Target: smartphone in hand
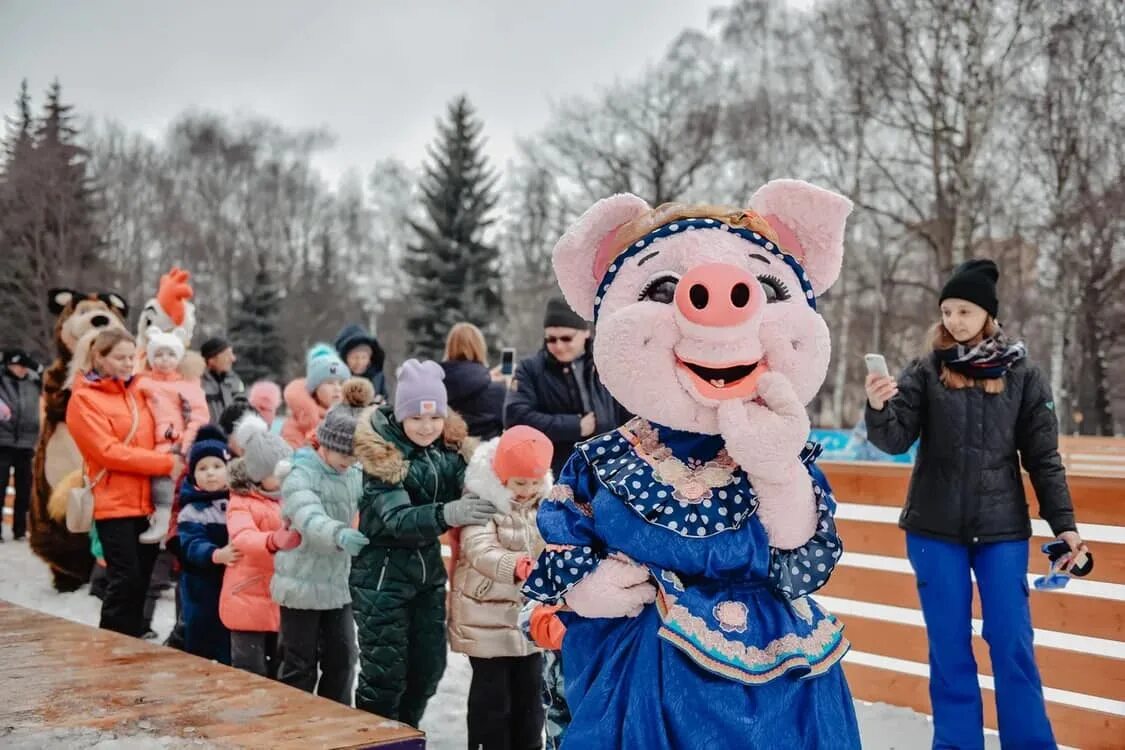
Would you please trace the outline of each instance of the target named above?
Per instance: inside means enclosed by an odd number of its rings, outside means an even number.
[[[501,354],[500,371],[503,376],[510,376],[514,374],[516,352],[514,348],[503,348]]]
[[[868,374],[877,374],[883,376],[890,376],[889,370],[885,358],[882,354],[873,353],[869,353],[864,356]]]

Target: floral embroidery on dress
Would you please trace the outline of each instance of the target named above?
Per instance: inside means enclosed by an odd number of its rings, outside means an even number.
[[[678,592],[685,592],[685,587],[677,574],[669,570],[661,570],[661,578],[665,581],[673,586]]]
[[[672,455],[675,445],[662,443],[657,427],[642,419],[635,419],[618,430],[578,445],[577,449],[582,455],[600,483],[623,501],[647,522],[664,528],[686,538],[704,538],[739,529],[757,510],[758,500],[749,479],[726,454],[719,436],[702,447],[704,457],[690,465],[692,458],[680,459]],[[657,476],[657,468],[650,459],[653,455],[661,457],[662,466],[671,476],[681,476],[679,486],[672,485],[666,476]],[[575,502],[579,511],[589,516],[588,512]],[[681,468],[670,468],[673,461]]]
[[[719,625],[718,629],[680,603],[677,595],[660,586],[657,593],[657,606],[664,624],[659,633],[661,637],[675,645],[701,666],[715,673],[749,684],[762,684],[793,670],[798,670],[803,678],[814,677],[825,672],[842,658],[851,646],[842,633],[843,626],[834,616],[817,608],[822,618],[806,635],[788,632],[760,646],[724,635],[722,631],[740,635],[742,631],[725,627],[719,616],[721,607],[726,618],[736,618],[738,614],[724,606],[742,603],[731,601],[719,602],[712,613]],[[741,604],[748,618],[748,608]]]
[[[801,597],[790,601],[793,610],[807,623],[811,625],[814,618],[812,607],[807,597]]]
[[[725,601],[715,605],[713,612],[714,616],[719,623],[721,629],[726,632],[733,632],[742,633],[746,631],[748,610],[745,604],[735,601]]]
[[[548,496],[549,500],[557,502],[566,502],[574,499],[574,493],[572,488],[567,485],[559,484],[555,484],[552,488]]]
[[[707,461],[689,458],[686,462],[676,457],[670,449],[661,443],[657,430],[648,422],[639,418],[633,420],[621,430],[624,436],[634,444],[637,454],[652,466],[654,479],[673,488],[673,497],[677,500],[691,504],[699,504],[714,497],[713,491],[733,484],[738,466],[725,449],[721,449],[715,457]]]

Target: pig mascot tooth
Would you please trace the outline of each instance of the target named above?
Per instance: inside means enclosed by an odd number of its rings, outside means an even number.
[[[834,525],[835,500],[816,463],[806,408],[826,376],[830,353],[829,330],[816,310],[816,298],[834,283],[842,267],[844,225],[852,204],[842,196],[796,180],[777,180],[758,190],[745,209],[684,205],[649,206],[635,195],[615,195],[592,206],[555,246],[554,265],[567,301],[581,316],[596,323],[595,362],[601,379],[618,401],[637,417],[622,428],[578,445],[538,518],[547,547],[524,587],[530,599],[564,606],[563,670],[572,721],[564,737],[564,749],[859,748],[855,710],[840,662],[848,647],[840,622],[808,596],[826,583],[843,550]]]

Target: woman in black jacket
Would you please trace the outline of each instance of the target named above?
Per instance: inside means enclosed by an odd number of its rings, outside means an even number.
[[[464,418],[468,426],[470,436],[486,441],[499,436],[503,430],[503,414],[507,388],[503,377],[490,371],[487,362],[487,347],[482,332],[474,325],[462,322],[453,326],[448,335],[443,359],[441,366],[445,373],[445,382],[450,407]]]
[[[934,329],[932,353],[911,363],[898,379],[870,374],[866,381],[868,439],[882,450],[896,454],[906,452],[917,438],[921,441],[900,526],[907,532],[907,553],[916,575],[929,643],[935,748],[983,748],[983,708],[971,642],[972,571],[976,577],[995,680],[1000,737],[1003,747],[1052,748],[1056,746],[1045,708],[1039,674],[1034,655],[1026,573],[1031,526],[1019,461],[1031,476],[1041,515],[1058,538],[1066,541],[1074,554],[1086,548],[1077,532],[1072,504],[1058,448],[1058,425],[1050,389],[1041,371],[1027,361],[1024,343],[1007,340],[996,321],[998,268],[991,260],[970,260],[958,268],[944,287],[940,300],[942,320]]]

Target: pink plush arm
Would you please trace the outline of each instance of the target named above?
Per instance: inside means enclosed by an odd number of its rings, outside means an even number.
[[[794,549],[806,543],[816,531],[816,506],[812,482],[799,457],[811,433],[808,415],[786,378],[778,373],[768,373],[761,378],[758,391],[762,403],[731,400],[719,405],[719,424],[728,452],[747,474],[758,496],[758,515],[767,531],[771,546],[781,549]]]
[[[565,595],[565,602],[578,614],[587,618],[604,618],[637,617],[646,605],[655,601],[655,587],[648,582],[650,574],[648,569],[640,565],[611,558],[607,558],[598,564],[594,571],[579,582]]]

